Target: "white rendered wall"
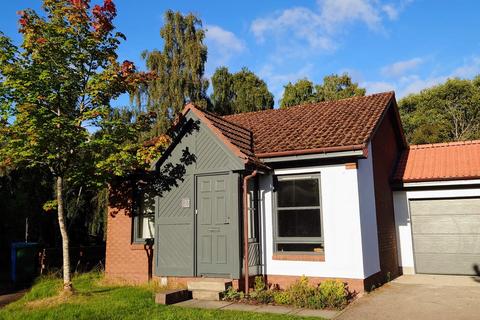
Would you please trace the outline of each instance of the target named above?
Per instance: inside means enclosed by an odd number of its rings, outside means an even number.
[[[372,157],[370,156],[368,158],[358,160],[358,174],[359,196],[361,222],[362,242],[364,272],[365,278],[380,271],[377,222],[374,183],[373,164]],[[369,142],[368,151],[368,155],[372,154],[371,145]]]
[[[411,229],[409,206],[409,199],[424,199],[447,198],[469,197],[476,196],[480,196],[480,188],[471,188],[469,189],[454,189],[432,190],[421,190],[395,191],[394,194],[395,221],[397,230],[398,254],[399,263],[403,270],[403,274],[410,274],[414,273],[414,264],[413,245]]]
[[[321,173],[321,187],[324,241],[325,251],[325,261],[321,262],[313,261],[289,261],[272,259],[273,249],[272,175],[260,176],[261,204],[260,208],[263,240],[263,251],[264,273],[268,275],[286,275],[299,276],[304,275],[312,277],[329,277],[363,279],[370,274],[365,274],[366,269],[369,273],[378,263],[378,248],[372,264],[367,263],[367,268],[364,268],[364,262],[362,240],[362,229],[360,209],[360,202],[364,208],[371,207],[365,203],[372,194],[362,194],[363,200],[359,200],[357,169],[346,169],[344,164],[290,169],[275,169],[275,175],[288,174]],[[361,164],[360,169],[363,175],[369,170]],[[375,234],[376,239],[376,222],[375,226],[363,227],[367,231],[375,227]],[[371,221],[370,212],[365,217],[365,222]],[[374,240],[367,237],[365,241],[371,242]]]

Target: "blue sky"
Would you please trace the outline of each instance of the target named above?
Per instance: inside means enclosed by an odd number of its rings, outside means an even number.
[[[234,1],[204,1],[116,0],[118,15],[115,22],[118,30],[127,35],[127,41],[122,44],[119,51],[120,59],[133,60],[140,69],[144,69],[144,64],[140,57],[142,51],[163,47],[159,32],[163,22],[163,12],[168,9],[178,10],[184,13],[192,12],[201,18],[207,31],[206,42],[209,52],[205,76],[210,76],[219,65],[227,65],[231,71],[237,71],[245,65],[266,81],[278,103],[286,83],[307,77],[315,82],[320,82],[324,76],[333,73],[349,72],[355,81],[366,87],[368,93],[395,90],[398,98],[444,81],[450,77],[471,78],[480,72],[480,20],[478,16],[480,1],[470,0],[449,1],[439,0],[364,0]],[[40,0],[3,1],[0,13],[0,30],[18,42],[20,38],[17,33],[17,11],[28,7],[39,9]],[[129,102],[125,96],[115,103],[122,104]]]

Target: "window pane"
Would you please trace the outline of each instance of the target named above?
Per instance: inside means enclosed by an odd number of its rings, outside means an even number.
[[[319,193],[319,188],[318,179],[296,179],[294,180],[279,180],[278,183],[277,193],[278,201],[278,207],[288,207],[311,206],[320,206]]]
[[[139,220],[139,238],[145,239],[154,238],[154,227],[155,229],[154,220],[154,215],[150,215],[146,216],[141,216]]]
[[[153,214],[155,211],[155,197],[153,196],[149,196],[148,194],[144,194],[143,197],[140,210],[141,212],[141,214]]]
[[[155,223],[154,225],[155,217],[155,197],[144,194],[141,201],[140,206],[140,210],[138,218],[138,228],[136,238],[143,239],[147,239],[154,238],[154,233]]]
[[[320,209],[307,209],[305,210],[278,210],[278,237],[321,237],[320,216]]]
[[[296,251],[309,252],[322,253],[323,251],[323,245],[318,243],[314,244],[306,243],[278,243],[277,246],[277,251]]]

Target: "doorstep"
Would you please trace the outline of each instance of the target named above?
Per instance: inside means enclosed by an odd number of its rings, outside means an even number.
[[[239,303],[235,302],[219,301],[189,300],[174,304],[174,306],[218,310],[228,310],[252,312],[263,313],[286,314],[291,315],[311,317],[319,317],[327,319],[332,319],[340,312],[332,310],[306,309],[300,309],[292,307],[268,305],[256,305]]]

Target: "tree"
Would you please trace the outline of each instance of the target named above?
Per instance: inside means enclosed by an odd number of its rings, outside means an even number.
[[[110,101],[145,81],[147,74],[137,73],[133,64],[128,61],[118,63],[116,52],[121,39],[125,39],[124,35],[114,31],[113,19],[116,15],[116,9],[112,0],[104,0],[103,4],[90,7],[90,0],[43,0],[44,15],[40,15],[31,9],[19,12],[20,33],[24,37],[20,49],[0,32],[0,89],[2,93],[0,108],[2,125],[0,129],[0,166],[5,172],[7,168],[37,168],[48,169],[55,182],[55,200],[45,203],[44,209],[56,210],[62,241],[64,290],[69,291],[73,290],[70,275],[69,239],[65,223],[65,184],[71,186],[81,182],[101,186],[114,175],[121,175],[147,166],[141,146],[137,140],[136,135],[139,129],[148,126],[149,117],[139,117],[135,123],[126,123],[111,117],[112,109]]]
[[[220,67],[216,69],[216,70],[211,79],[213,90],[210,98],[214,112],[221,115],[231,114],[235,113],[233,103],[235,96],[233,84],[233,75],[229,73],[228,67]]]
[[[305,78],[298,80],[295,84],[290,82],[284,87],[284,91],[283,96],[280,102],[280,108],[285,108],[287,107],[315,101],[314,84],[309,80]]]
[[[193,102],[202,107],[207,107],[207,98],[206,91],[208,87],[208,81],[203,77],[207,55],[207,47],[202,43],[206,33],[202,28],[202,21],[192,14],[184,16],[179,12],[168,10],[165,14],[165,24],[161,29],[160,34],[164,41],[163,51],[155,50],[150,52],[145,51],[142,55],[146,62],[147,68],[157,76],[144,89],[143,94],[147,96],[147,109],[156,113],[158,122],[153,135],[165,132],[171,125],[175,117],[184,107],[187,102]]]
[[[251,71],[244,67],[238,72],[230,74],[226,67],[217,68],[212,78],[213,92],[211,96],[213,111],[222,115],[263,110],[272,109],[274,104],[273,94],[269,91],[266,83]]]
[[[341,75],[334,74],[324,77],[323,84],[317,85],[315,86],[316,94],[316,101],[331,101],[358,96],[364,96],[366,92],[366,89],[358,87],[358,83],[354,83],[351,78],[346,72]]]
[[[284,88],[285,88],[283,96],[281,100],[281,108],[284,108],[305,103],[310,103],[326,101],[333,101],[358,96],[364,96],[367,90],[359,87],[358,83],[354,83],[351,78],[347,73],[340,75],[334,74],[324,77],[322,84],[313,85],[311,81],[307,79],[302,79],[293,84],[289,82]]]
[[[459,141],[480,138],[480,75],[472,80],[460,79],[456,78],[447,80],[445,83],[423,90],[419,93],[410,95],[400,100],[399,105],[400,112],[407,137],[410,143],[431,143],[451,141]]]

